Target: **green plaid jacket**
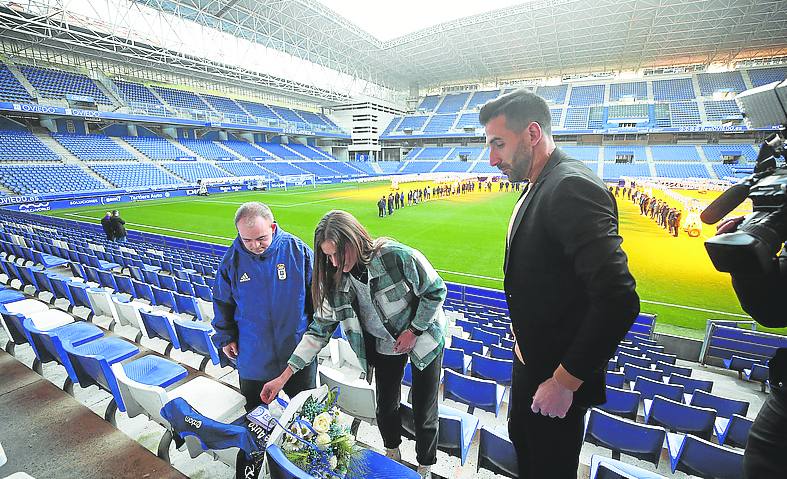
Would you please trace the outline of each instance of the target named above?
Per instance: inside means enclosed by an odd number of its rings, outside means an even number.
[[[409,355],[411,363],[420,370],[428,366],[444,346],[447,323],[442,307],[447,291],[445,283],[425,257],[419,251],[394,241],[386,241],[371,259],[368,269],[372,301],[386,329],[396,338],[409,327],[423,331]],[[329,294],[321,308],[316,308],[313,320],[288,362],[294,373],[308,365],[329,341],[340,321],[350,345],[358,357],[361,365],[370,373],[366,358],[362,327],[354,305],[357,305],[356,294],[348,274],[344,274],[337,290]]]

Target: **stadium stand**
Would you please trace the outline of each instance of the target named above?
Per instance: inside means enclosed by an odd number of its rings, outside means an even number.
[[[0,130],[0,162],[39,162],[60,161],[60,157],[40,141],[37,137],[27,130]]]
[[[232,175],[218,168],[212,164],[204,162],[163,162],[162,166],[176,175],[184,179],[190,183],[196,183],[199,179],[232,177]]]
[[[729,72],[709,73],[701,73],[697,75],[700,88],[700,93],[704,96],[711,96],[715,93],[720,91],[725,92],[734,92],[739,93],[746,89],[741,73],[738,71],[733,71]]]
[[[258,176],[269,177],[273,176],[271,172],[267,170],[255,162],[249,161],[234,161],[230,162],[224,162],[217,166],[233,175],[241,177],[244,176]]]
[[[610,94],[609,101],[618,101],[624,98],[630,98],[636,100],[647,100],[647,82],[629,82],[627,83],[614,83],[610,84]]]
[[[500,90],[494,90],[492,91],[480,91],[474,92],[472,96],[464,109],[466,110],[470,110],[481,107],[486,103],[496,98],[500,95]]]
[[[169,115],[165,105],[145,86],[137,83],[124,81],[115,79],[113,81],[124,100],[131,106],[137,108],[145,110],[148,114]]]
[[[418,111],[434,111],[438,104],[440,100],[440,97],[436,95],[425,96],[417,108]]]
[[[189,111],[197,110],[204,111],[212,111],[208,104],[198,96],[192,92],[163,87],[161,86],[151,86],[150,88],[162,98],[166,103],[175,108],[182,109]]]
[[[103,178],[115,186],[123,188],[141,188],[154,186],[183,184],[181,180],[165,172],[153,165],[136,163],[124,163],[122,164],[94,164],[89,167]]]
[[[669,104],[670,118],[671,127],[680,127],[685,126],[690,127],[700,124],[700,116],[698,104],[694,102],[678,102]]]
[[[708,121],[721,121],[735,119],[742,119],[741,113],[735,101],[731,100],[724,100],[720,101],[705,101],[704,104]]]
[[[274,143],[258,143],[257,145],[265,150],[275,157],[280,159],[291,160],[300,160],[304,158],[299,154],[289,149],[285,146],[280,144]]]
[[[89,191],[105,189],[106,187],[98,180],[84,172],[78,165],[49,164],[36,166],[32,165],[18,166],[0,165],[0,182],[7,188],[17,194],[36,194],[78,191]]]
[[[51,69],[28,66],[20,66],[20,70],[39,93],[46,98],[65,100],[68,95],[73,95],[92,98],[97,104],[108,105],[112,105],[112,103],[90,78],[84,75]]]
[[[130,161],[135,159],[134,155],[129,151],[114,142],[111,138],[101,135],[78,135],[53,133],[50,135],[75,156],[84,161],[104,161],[111,160]]]
[[[237,156],[220,147],[215,143],[211,141],[180,138],[179,143],[203,158],[211,160],[224,160],[235,159]]]
[[[427,173],[431,171],[436,166],[438,162],[434,161],[407,161],[400,172],[404,174],[410,174]]]
[[[649,147],[654,161],[665,161],[663,162],[674,161],[699,162],[702,160],[701,159],[695,146],[667,145],[655,145]]]
[[[585,86],[576,86],[572,87],[569,101],[569,105],[575,106],[596,105],[604,103],[604,96],[606,85],[587,85]]]
[[[556,86],[540,86],[536,89],[536,93],[543,98],[548,102],[556,104],[561,104],[565,103],[566,96],[568,87],[565,85],[560,85]]]
[[[654,99],[657,101],[671,101],[692,100],[696,98],[691,78],[679,78],[675,79],[656,80],[652,81]]]
[[[446,133],[449,131],[456,120],[457,116],[455,115],[433,115],[425,126],[423,131],[425,134],[436,133]]]
[[[427,147],[420,149],[416,155],[409,159],[426,160],[441,160],[445,158],[452,150],[452,148],[446,147]]]
[[[270,121],[278,122],[282,120],[271,108],[266,105],[260,103],[242,100],[237,100],[237,103],[246,111],[253,116]]]
[[[32,102],[33,99],[24,87],[9,69],[6,65],[0,62],[0,100],[14,102]]]
[[[279,176],[294,175],[303,175],[309,173],[294,164],[286,162],[280,161],[268,161],[261,164],[261,166]]]
[[[787,77],[787,67],[778,67],[774,68],[770,68],[752,69],[748,70],[749,77],[753,86],[756,87],[771,83],[777,81],[784,81]]]
[[[155,137],[141,137],[123,137],[123,140],[144,155],[154,160],[170,160],[189,157],[190,155],[163,138]]]
[[[435,113],[439,114],[442,113],[455,113],[464,109],[463,107],[467,102],[470,96],[470,93],[460,93],[456,94],[451,94],[444,96]]]
[[[296,112],[289,108],[277,106],[270,106],[271,110],[275,112],[279,117],[286,121],[297,123],[305,123],[304,119],[299,116]]]
[[[749,162],[755,162],[756,160],[757,152],[752,145],[742,144],[718,144],[714,145],[702,145],[701,147],[708,161],[715,162],[719,162],[723,161],[723,156],[740,156],[740,159]]]

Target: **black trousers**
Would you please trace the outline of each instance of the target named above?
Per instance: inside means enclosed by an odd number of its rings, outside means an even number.
[[[552,418],[531,412],[531,406],[533,397],[541,381],[534,378],[526,366],[515,357],[513,370],[508,424],[509,436],[514,446],[517,456],[520,479],[534,478],[567,479],[576,479],[580,452],[583,443],[584,425],[584,418],[587,408],[571,406],[565,418]]]
[[[316,388],[316,381],[317,363],[316,360],[294,374],[285,385],[283,389],[288,396],[292,397],[303,391]],[[246,400],[245,409],[250,412],[262,403],[260,394],[265,383],[276,378],[274,377],[263,381],[240,378],[240,392],[245,396]]]
[[[401,434],[402,430],[400,412],[401,384],[408,355],[383,355],[376,352],[373,339],[366,337],[366,345],[367,361],[374,366],[377,401],[376,418],[385,448],[397,448],[401,443]],[[442,360],[442,352],[423,371],[413,366],[412,404],[415,426],[417,462],[421,465],[432,465],[436,463],[436,457],[438,438],[438,398]]]
[[[787,386],[778,386],[772,382],[771,393],[761,409],[750,431],[744,455],[744,474],[746,479],[753,479],[782,478],[787,477]]]

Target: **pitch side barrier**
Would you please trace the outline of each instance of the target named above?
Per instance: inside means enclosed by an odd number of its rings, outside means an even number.
[[[138,190],[107,190],[66,194],[36,195],[28,195],[0,197],[0,208],[30,213],[88,206],[104,206],[111,207],[116,204],[123,203],[166,199],[178,197],[197,196],[199,188],[192,186],[171,188]],[[244,191],[253,191],[257,189],[257,184],[242,183],[238,184],[212,185],[207,187],[209,194],[217,194]],[[285,182],[277,180],[271,180],[264,183],[267,189],[285,188]],[[315,184],[326,184],[339,183],[345,181],[340,179],[317,179]]]

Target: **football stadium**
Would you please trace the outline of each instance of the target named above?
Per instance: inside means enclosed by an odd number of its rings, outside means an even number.
[[[769,362],[787,343],[787,328],[764,327],[742,309],[728,273],[718,272],[705,247],[721,223],[701,214],[730,187],[752,186],[771,154],[782,164],[774,134],[784,136],[787,75],[787,30],[777,27],[787,5],[779,1],[498,0],[489,2],[368,2],[325,0],[33,0],[0,4],[0,477],[70,478],[147,477],[320,477],[518,477],[522,466],[507,428],[518,353],[513,335],[523,307],[513,305],[504,269],[519,209],[539,190],[502,174],[479,116],[482,106],[525,89],[546,101],[554,145],[604,183],[618,216],[618,230],[639,300],[639,314],[598,373],[606,400],[586,411],[577,478],[742,478],[749,431],[762,407],[772,396]],[[424,473],[417,437],[425,432],[416,386],[427,371],[412,352],[405,367],[394,414],[401,419],[402,444],[395,458],[381,436],[381,365],[371,369],[356,347],[358,333],[347,320],[326,335],[315,360],[317,390],[274,401],[282,415],[269,423],[247,414],[250,353],[227,353],[226,314],[240,345],[236,291],[248,291],[270,322],[258,336],[259,355],[286,362],[297,343],[282,338],[289,309],[311,320],[311,298],[277,302],[272,280],[229,285],[222,260],[240,252],[261,260],[243,230],[235,211],[248,202],[263,202],[275,215],[274,235],[293,235],[331,266],[316,231],[330,210],[349,211],[373,238],[386,238],[419,251],[412,257],[428,265],[415,282],[429,278],[444,286],[444,348],[439,371],[437,461]],[[715,220],[765,214],[763,203],[741,196]],[[389,329],[374,291],[346,308],[373,313]],[[270,275],[297,283],[299,271],[280,262]],[[411,331],[417,344],[424,338],[414,319],[395,341]],[[306,290],[324,266],[312,265],[309,251]],[[402,283],[411,295],[423,293],[406,275]],[[315,430],[323,411],[331,428]],[[545,282],[563,273],[544,271]],[[379,294],[392,301],[393,287]],[[418,311],[427,300],[415,295]],[[373,261],[362,268],[371,278]]]

